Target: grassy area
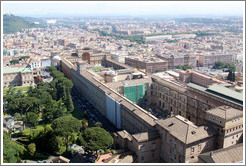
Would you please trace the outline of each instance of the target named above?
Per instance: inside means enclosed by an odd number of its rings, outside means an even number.
[[[102,69],[104,69],[104,67],[94,67],[96,68],[92,68],[92,70],[97,71],[97,72],[101,70]]]
[[[22,93],[26,93],[24,91],[27,91],[28,90],[30,86],[26,86],[28,87],[15,87],[15,92],[19,91],[17,90],[21,90],[24,92]],[[6,94],[9,88],[7,88],[3,90],[3,94]]]

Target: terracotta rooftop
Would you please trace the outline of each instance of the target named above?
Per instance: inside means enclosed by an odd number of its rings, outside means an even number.
[[[193,124],[193,123],[186,119],[181,116],[177,115],[177,116],[165,119],[157,120],[156,119],[156,123],[166,130],[173,136],[182,142],[186,144],[192,143],[202,139],[210,137],[216,134],[217,132],[217,131],[210,127],[206,126],[199,126],[199,127]],[[207,129],[205,128],[208,127]]]
[[[159,138],[158,136],[160,136],[158,134],[153,132],[154,133],[146,132],[142,132],[144,133],[140,133],[134,134],[131,136],[139,142],[143,142],[153,140]]]
[[[243,161],[243,143],[241,143],[239,144],[230,146],[230,147],[217,150],[205,153],[204,153],[200,155],[199,156],[200,159],[207,163],[238,163]]]
[[[234,118],[241,117],[243,117],[243,111],[233,108],[229,106],[219,106],[221,107],[217,107],[206,111],[206,112],[211,114],[222,118],[228,121]]]

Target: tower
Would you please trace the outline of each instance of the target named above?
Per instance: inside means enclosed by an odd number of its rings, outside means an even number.
[[[76,62],[77,64],[77,72],[81,74],[83,70],[85,70],[87,66],[87,65],[86,61],[78,61]]]

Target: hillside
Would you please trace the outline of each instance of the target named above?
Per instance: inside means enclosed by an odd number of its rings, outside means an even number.
[[[6,34],[11,33],[15,33],[19,31],[21,31],[21,29],[26,28],[41,27],[41,25],[37,25],[31,22],[27,21],[20,17],[12,15],[8,15],[4,14],[3,17],[3,33]]]

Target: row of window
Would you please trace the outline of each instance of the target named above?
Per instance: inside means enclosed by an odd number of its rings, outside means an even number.
[[[243,128],[243,125],[238,125],[240,126],[237,126],[227,130],[227,133],[237,130]]]
[[[220,124],[222,123],[222,121],[217,119],[218,118],[212,117],[214,116],[209,116],[209,120],[213,121]]]
[[[179,163],[180,162],[181,164],[182,160],[181,155],[178,155],[178,160],[177,158],[175,152],[173,155],[173,160],[177,161],[177,159]],[[172,154],[171,156],[172,152],[170,148],[169,154],[171,159]]]
[[[236,119],[232,119],[231,122],[235,122],[240,120],[240,118],[234,118]]]
[[[194,146],[192,147],[191,148],[191,154],[190,152],[191,156],[195,151],[195,146]],[[200,152],[201,150],[201,144],[198,144],[198,148],[197,151]]]

